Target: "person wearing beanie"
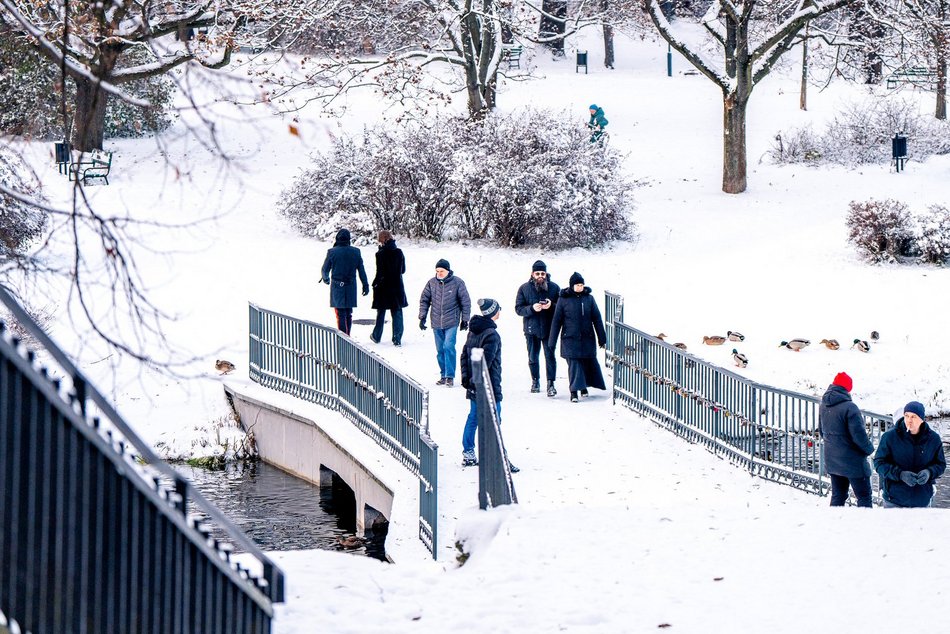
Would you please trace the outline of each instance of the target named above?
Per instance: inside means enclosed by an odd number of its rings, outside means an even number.
[[[608,123],[603,109],[595,104],[591,104],[589,107],[590,118],[588,126],[592,131],[590,142],[593,143],[599,140],[603,136],[605,127]]]
[[[590,288],[586,287],[580,273],[574,272],[570,278],[571,287],[561,290],[552,320],[548,340],[549,346],[554,350],[560,335],[561,343],[561,357],[567,360],[571,396],[570,400],[575,403],[582,397],[588,396],[588,389],[592,387],[605,391],[606,387],[597,357],[597,347],[605,348],[606,344],[606,333],[601,315]]]
[[[439,259],[436,263],[435,276],[428,281],[421,294],[419,308],[419,326],[421,330],[427,330],[427,321],[431,316],[431,321],[441,378],[435,384],[453,387],[456,370],[456,342],[458,329],[467,330],[471,309],[471,301],[464,281],[455,275],[446,259]]]
[[[321,272],[321,281],[330,285],[330,305],[335,309],[338,329],[348,336],[352,326],[352,313],[357,304],[356,283],[357,273],[362,285],[362,296],[369,295],[369,284],[359,249],[350,245],[351,233],[345,228],[339,230],[336,236],[334,246],[328,250]]]
[[[865,428],[863,416],[851,397],[852,379],[847,373],[839,372],[822,397],[819,409],[819,433],[822,439],[823,465],[831,480],[831,506],[844,506],[848,498],[849,486],[853,491],[859,507],[871,507],[871,471],[868,458],[875,450]]]
[[[925,423],[925,406],[917,401],[910,401],[903,409],[903,416],[894,427],[883,433],[874,457],[874,467],[880,478],[885,507],[913,508],[931,506],[934,490],[934,481],[945,473],[946,460],[941,437]]]
[[[385,315],[388,310],[392,317],[392,344],[400,347],[404,329],[403,308],[408,306],[403,280],[403,275],[406,271],[404,254],[397,246],[393,234],[387,230],[381,230],[378,234],[379,249],[376,254],[376,274],[372,283],[373,293],[372,308],[377,311],[376,324],[369,338],[376,344],[380,343],[385,322]]]
[[[531,382],[530,392],[540,393],[540,350],[544,351],[547,386],[547,397],[554,397],[557,393],[554,383],[556,376],[556,357],[554,349],[549,345],[548,337],[560,290],[559,286],[552,281],[544,262],[538,259],[532,266],[532,271],[530,279],[520,286],[516,295],[515,312],[523,318],[523,328],[526,341]]]

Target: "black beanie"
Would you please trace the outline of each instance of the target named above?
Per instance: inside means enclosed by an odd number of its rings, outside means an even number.
[[[546,265],[542,260],[538,260],[533,263],[532,272],[542,271],[546,273]]]
[[[435,266],[435,268],[442,268],[446,270],[451,270],[450,264],[447,260],[443,258],[438,260]]]
[[[580,273],[574,272],[569,279],[569,283],[572,288],[576,284],[584,284],[584,279]]]
[[[484,298],[476,300],[482,316],[490,319],[499,312],[500,308],[498,302],[490,298]]]

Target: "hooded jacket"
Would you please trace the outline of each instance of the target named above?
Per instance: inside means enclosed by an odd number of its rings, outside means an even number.
[[[595,111],[591,116],[588,126],[595,129],[603,130],[608,123],[603,110],[601,107],[597,107]]]
[[[432,278],[428,281],[421,295],[418,319],[425,320],[431,308],[431,324],[432,328],[445,329],[457,327],[460,321],[468,321],[471,314],[471,301],[464,281],[460,278],[455,277],[454,272],[450,271],[444,279]]]
[[[461,384],[466,390],[466,398],[470,400],[476,400],[476,391],[470,359],[472,350],[481,347],[484,351],[484,360],[488,368],[492,389],[496,403],[500,403],[502,399],[501,372],[501,338],[497,331],[496,322],[490,318],[475,314],[470,321],[468,335],[460,357],[461,377]]]
[[[874,457],[874,467],[880,478],[884,500],[901,507],[925,507],[930,504],[934,490],[934,481],[946,471],[946,460],[940,436],[925,423],[922,424],[917,434],[910,434],[902,417],[897,425],[883,434]],[[928,482],[922,485],[908,486],[900,478],[900,471],[910,471],[916,473],[926,469],[931,473]]]
[[[596,358],[598,344],[605,345],[607,337],[602,318],[590,288],[585,286],[582,292],[577,293],[570,288],[561,290],[560,295],[551,324],[549,336],[549,344],[553,349],[556,345],[560,333],[561,347],[560,356],[565,359]]]
[[[871,471],[867,458],[874,450],[873,445],[868,437],[860,410],[853,402],[849,393],[843,386],[831,385],[823,395],[819,409],[819,432],[823,440],[822,448],[824,469],[826,473],[850,478],[870,477]]]
[[[356,308],[357,302],[356,274],[358,273],[364,291],[368,290],[369,286],[367,277],[359,249],[350,245],[350,231],[341,228],[336,235],[334,245],[328,252],[322,267],[321,274],[323,282],[331,285],[330,306],[336,308]]]
[[[385,244],[380,246],[376,254],[376,274],[372,283],[374,291],[372,309],[385,310],[399,309],[408,306],[402,276],[405,272],[405,260],[403,252],[397,247],[394,239],[390,239]]]
[[[538,289],[533,278],[520,286],[516,297],[515,312],[523,318],[523,328],[526,335],[547,339],[561,289],[551,280],[550,275],[546,273],[547,289],[543,291]],[[542,299],[549,299],[552,303],[550,307],[541,311],[535,311],[532,306]]]

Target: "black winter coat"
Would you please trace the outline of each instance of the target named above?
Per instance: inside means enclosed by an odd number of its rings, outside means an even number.
[[[580,293],[576,293],[571,289],[563,289],[560,293],[560,298],[556,307],[549,334],[549,344],[552,348],[556,346],[559,333],[561,338],[561,357],[566,359],[597,358],[597,345],[606,345],[606,333],[599,309],[588,286]]]
[[[348,230],[342,229],[337,233],[334,245],[328,252],[322,268],[321,274],[323,281],[331,286],[330,305],[335,308],[356,308],[357,302],[356,276],[358,272],[364,291],[368,290],[369,286],[360,251],[355,247],[350,246],[350,234]]]
[[[396,245],[395,240],[391,239],[381,245],[376,254],[376,273],[372,284],[373,290],[373,297],[372,308],[379,310],[399,309],[408,306],[402,276],[405,272],[405,260],[403,252]]]
[[[883,434],[874,457],[874,466],[880,477],[884,499],[898,506],[905,507],[925,507],[930,503],[934,490],[934,480],[942,475],[946,469],[946,460],[940,436],[924,422],[916,435],[910,434],[902,417],[897,425]],[[900,478],[900,472],[905,470],[916,473],[925,469],[930,472],[930,479],[924,485],[907,486]]]
[[[523,318],[523,327],[525,335],[530,335],[544,339],[548,338],[549,333],[560,291],[558,285],[551,281],[550,275],[547,275],[547,291],[540,291],[535,284],[533,278],[519,287],[515,305],[515,312]],[[534,304],[545,298],[552,302],[549,308],[539,311],[533,309]]]
[[[857,406],[853,403],[849,392],[840,386],[831,385],[824,394],[819,409],[819,433],[823,439],[824,467],[826,473],[850,478],[867,477],[872,474],[867,457],[875,450],[867,434],[863,418]]]
[[[496,403],[502,402],[501,367],[501,338],[497,331],[496,324],[492,319],[479,315],[474,315],[470,321],[468,335],[462,351],[460,363],[461,371],[461,384],[466,390],[466,398],[470,400],[476,400],[476,389],[470,359],[472,350],[481,347],[484,351],[484,360],[488,367],[493,392]]]

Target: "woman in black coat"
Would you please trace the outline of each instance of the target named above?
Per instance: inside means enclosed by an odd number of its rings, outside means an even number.
[[[381,230],[378,234],[379,249],[376,254],[376,274],[372,283],[373,291],[372,308],[377,310],[376,324],[370,338],[375,344],[380,342],[385,321],[386,310],[389,310],[392,317],[392,341],[395,346],[400,346],[404,328],[402,308],[408,305],[402,277],[405,272],[405,260],[403,252],[398,248],[391,232],[387,230]]]
[[[568,366],[571,396],[571,402],[578,402],[578,395],[587,396],[589,387],[606,390],[606,387],[597,358],[597,347],[606,347],[606,333],[601,315],[590,288],[585,286],[583,277],[576,271],[570,278],[568,288],[561,291],[550,329],[548,344],[553,348],[556,346],[559,333],[561,338],[561,357],[567,360]]]
[[[357,272],[362,285],[362,295],[366,296],[369,292],[369,284],[359,249],[350,245],[350,232],[346,229],[342,229],[337,232],[334,245],[328,252],[321,271],[322,282],[331,285],[330,304],[335,310],[339,330],[349,335],[352,324],[352,310],[357,306],[356,281]]]

